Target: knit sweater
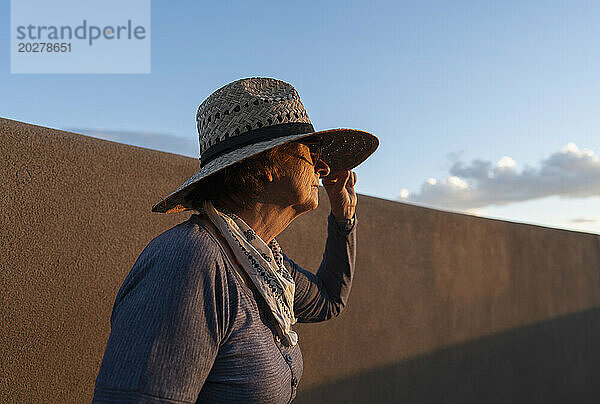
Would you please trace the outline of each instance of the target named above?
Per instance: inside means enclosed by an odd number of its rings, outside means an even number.
[[[138,258],[117,294],[111,317],[111,331],[96,382],[93,403],[288,403],[294,398],[303,369],[302,357],[299,345],[285,346],[277,336],[271,314],[263,298],[242,282],[231,261],[197,215],[192,215],[188,220],[166,231],[151,241]],[[295,280],[294,312],[298,322],[317,322],[327,320],[339,314],[346,304],[350,291],[355,261],[356,223],[348,229],[338,225],[331,214],[328,218],[328,235],[323,259],[316,275],[300,267],[284,255],[284,263]]]

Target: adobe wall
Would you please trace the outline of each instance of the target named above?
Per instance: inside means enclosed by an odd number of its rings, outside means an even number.
[[[600,395],[600,270],[600,236],[443,212],[360,195],[357,272],[348,308],[340,317],[327,323],[296,326],[306,364],[296,403],[402,402],[413,403],[595,401]],[[89,402],[109,330],[109,316],[117,290],[139,253],[152,238],[188,217],[186,213],[171,215],[151,213],[150,206],[188,178],[198,168],[196,159],[115,143],[0,118],[1,245],[0,268],[0,403],[50,402],[73,403]],[[321,207],[297,220],[278,238],[287,254],[306,268],[317,268],[324,244],[327,197],[321,188]]]

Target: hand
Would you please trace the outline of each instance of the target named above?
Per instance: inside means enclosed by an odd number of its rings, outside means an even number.
[[[357,196],[354,189],[357,179],[356,173],[349,170],[343,170],[322,178],[323,185],[328,195],[333,216],[337,219],[351,219],[354,215],[357,203]]]

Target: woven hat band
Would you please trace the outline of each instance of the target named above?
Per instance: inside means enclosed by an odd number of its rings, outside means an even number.
[[[200,165],[203,166],[218,157],[228,152],[244,146],[274,139],[285,136],[300,134],[307,134],[315,132],[312,124],[308,123],[292,122],[294,123],[284,123],[258,128],[247,132],[224,140],[210,147],[203,152],[200,157]]]

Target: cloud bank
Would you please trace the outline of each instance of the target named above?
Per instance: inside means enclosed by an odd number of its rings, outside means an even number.
[[[500,205],[552,196],[558,196],[568,198],[580,198],[600,195],[600,160],[591,149],[580,150],[574,143],[569,143],[562,149],[541,162],[539,168],[526,167],[519,172],[516,167],[517,163],[511,158],[505,155],[495,164],[488,161],[474,160],[468,166],[458,160],[449,169],[450,177],[440,180],[430,178],[422,184],[419,193],[410,193],[404,189],[400,192],[400,200],[438,207],[462,210],[481,208],[492,205]]]
[[[89,136],[112,141],[173,153],[191,157],[197,158],[199,153],[197,139],[192,137],[186,138],[165,134],[145,132],[117,131],[88,129],[67,129],[73,132],[83,134]]]

